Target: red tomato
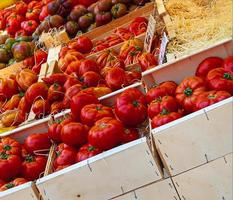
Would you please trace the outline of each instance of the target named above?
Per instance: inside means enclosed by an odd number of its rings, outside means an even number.
[[[196,71],[196,76],[203,78],[205,78],[209,71],[215,68],[217,68],[221,67],[223,63],[223,59],[218,57],[209,57],[207,58],[200,63]]]
[[[101,153],[102,151],[96,147],[91,145],[92,144],[86,144],[82,146],[79,150],[76,156],[76,162],[80,162],[87,159],[92,157]]]
[[[12,188],[23,184],[29,181],[25,180],[27,179],[21,178],[17,178],[12,181],[1,186],[1,183],[0,186],[0,191],[4,191]]]
[[[32,134],[27,137],[24,142],[24,146],[26,150],[30,153],[34,153],[34,151],[41,150],[46,150],[50,148],[51,144],[50,140],[49,139],[47,134],[43,133],[41,134]]]
[[[40,9],[28,9],[27,13],[26,14],[26,19],[28,20],[32,20],[39,21],[39,18],[41,11]]]
[[[151,124],[153,129],[154,128],[161,126],[177,119],[182,117],[182,114],[179,112],[170,112],[172,113],[168,112],[165,108],[161,113],[157,115],[153,118]]]
[[[81,84],[82,82],[85,86],[90,87],[96,87],[98,85],[102,78],[98,73],[91,71],[84,73],[82,77],[80,78]]]
[[[27,179],[28,180],[32,181],[36,179],[40,178],[45,169],[47,161],[47,158],[43,156],[38,156],[28,155],[25,159],[22,165],[22,173],[23,177]]]
[[[179,106],[175,98],[171,96],[163,96],[165,97],[158,98],[151,102],[148,107],[148,115],[151,119],[163,111],[163,109],[165,109],[170,112],[177,112],[179,107]]]
[[[18,107],[19,103],[21,99],[21,96],[24,95],[20,93],[20,94],[13,95],[10,100],[9,100],[5,103],[4,104],[0,109],[0,113],[1,111],[3,112],[7,110],[13,110]]]
[[[89,59],[85,59],[83,62],[82,60],[79,68],[79,75],[81,76],[85,73],[89,71],[97,72],[98,74],[99,70],[97,63],[94,61]]]
[[[28,5],[28,9],[33,9],[42,8],[43,4],[43,2],[41,1],[33,0],[35,1],[30,1],[30,3]]]
[[[85,93],[80,93],[82,94],[77,94],[74,96],[72,98],[70,106],[71,106],[72,117],[76,120],[80,119],[80,117],[81,109],[86,105],[94,103],[99,103],[99,100],[94,95]]]
[[[20,30],[21,26],[21,23],[23,19],[18,15],[13,16],[15,17],[11,16],[10,17],[6,25],[6,30],[8,34],[13,35],[19,30]]]
[[[0,188],[4,185],[6,184],[6,182],[0,179]],[[0,190],[1,190],[2,189],[0,189]]]
[[[51,116],[52,115],[54,115],[59,113],[60,112],[65,109],[65,107],[63,103],[63,101],[56,101],[52,103],[50,109]]]
[[[137,71],[126,71],[125,74],[126,72],[126,77],[127,85],[130,85],[136,82],[139,82],[141,79],[141,72]]]
[[[23,61],[23,65],[28,67],[29,68],[33,67],[35,65],[34,56],[30,56],[32,57],[29,57],[24,60]]]
[[[233,56],[231,56],[229,57],[225,59],[224,58],[223,67],[227,70],[233,72]]]
[[[22,97],[18,105],[18,109],[24,113],[29,113],[30,109],[30,105],[29,104],[26,100],[25,97]]]
[[[143,52],[139,58],[139,63],[141,67],[142,72],[143,71],[147,71],[146,70],[156,66],[157,64],[158,66],[158,61],[156,59],[153,54],[146,52],[144,52],[144,54]]]
[[[63,86],[66,92],[71,86],[78,84],[81,84],[79,80],[77,78],[70,76],[67,78],[67,80]]]
[[[109,117],[105,117],[97,121],[93,127],[90,130],[88,134],[88,142],[92,145],[100,149],[104,150],[108,150],[116,146],[120,143],[121,137],[122,133],[123,135],[124,129],[123,124],[119,121],[113,118]]]
[[[87,141],[87,137],[88,127],[84,125],[80,124],[82,123],[71,122],[71,123],[64,125],[61,132],[61,138],[62,142],[63,142],[68,145],[73,146],[80,146],[86,143]]]
[[[3,153],[17,155],[21,155],[21,144],[15,140],[9,137],[6,137],[1,139],[0,148],[0,153]]]
[[[140,91],[134,88],[131,88],[126,90],[118,96],[116,100],[115,111],[116,116],[126,125],[131,126],[136,126],[142,123],[147,117],[147,111],[146,100],[144,94]]]
[[[53,102],[61,100],[64,98],[64,90],[62,86],[56,83],[55,83],[49,87],[48,92],[48,97],[47,97],[49,101],[49,102]]]
[[[37,116],[35,117],[42,118],[43,118],[49,113],[50,107],[48,100],[41,99],[37,99],[39,100],[36,100],[33,104],[31,108],[34,113]]]
[[[15,33],[15,38],[17,38],[23,36],[28,36],[28,35],[25,30],[21,30],[23,29],[19,30]]]
[[[141,34],[145,32],[146,32],[147,28],[148,20],[146,18],[142,17],[139,17],[135,18],[131,24],[129,26],[129,31],[135,35],[136,36]]]
[[[18,90],[16,81],[10,78],[6,78],[8,79],[0,79],[0,94],[3,94],[3,97],[7,98],[5,99],[10,99],[13,95],[18,93]],[[4,98],[3,101],[5,100]],[[2,100],[1,98],[0,100]]]
[[[124,70],[118,67],[114,67],[110,69],[107,73],[105,79],[107,84],[112,90],[116,90],[122,88],[125,84],[126,86],[127,81],[126,78],[126,74]]]
[[[98,1],[96,0],[78,0],[78,3],[86,7],[89,7],[90,5],[95,3],[96,2]]]
[[[24,91],[26,91],[32,84],[36,83],[38,78],[37,76],[32,70],[28,69],[24,69],[22,70],[18,73],[17,73],[16,77],[16,81],[20,88]]]
[[[42,78],[43,81],[48,85],[52,85],[56,83],[60,85],[64,85],[64,84],[67,80],[67,75],[66,75],[62,73],[56,73],[54,74],[53,74],[48,77]]]
[[[58,123],[53,123],[55,124],[50,125],[48,129],[48,137],[52,140],[58,143],[61,142],[61,135],[62,125]]]
[[[23,21],[21,24],[21,28],[26,31],[26,33],[30,35],[33,34],[38,26],[38,23],[34,20],[29,20],[27,21]]]
[[[229,92],[232,96],[233,94],[233,72],[227,70],[223,68],[217,68],[212,70],[207,74],[206,81],[209,89],[214,90],[220,91],[221,90]]]
[[[216,103],[223,100],[228,98],[231,97],[230,93],[229,93],[225,91],[206,91],[208,92],[204,92],[199,95],[198,96],[196,100],[196,106],[197,110],[204,108],[208,106]]]
[[[139,133],[137,129],[131,128],[125,128],[122,136],[121,137],[121,143],[125,144],[126,143],[136,140],[139,138]]]
[[[92,126],[96,123],[95,122],[105,117],[114,117],[112,110],[110,107],[104,106],[101,104],[91,104],[83,107],[81,111],[81,117],[80,115],[81,121],[82,123],[87,125],[91,127]]]
[[[24,16],[26,14],[27,10],[27,4],[23,2],[17,2],[15,5],[15,10],[17,14]]]
[[[55,169],[55,172],[59,171],[66,168],[70,166],[71,165],[61,165],[55,168],[54,166]]]
[[[90,53],[93,47],[93,43],[92,42],[88,37],[84,36],[79,36],[77,39],[68,45],[68,46],[70,49],[74,49],[84,54],[89,53]]]
[[[67,108],[71,107],[70,106],[70,102],[73,96],[74,96],[80,92],[83,88],[84,87],[80,84],[76,84],[70,87],[66,90],[65,95],[63,101],[64,106]]]
[[[176,88],[177,88],[177,84],[173,81],[166,81],[161,83],[160,82],[159,86],[166,88],[167,92],[169,96],[175,96]]]
[[[39,20],[42,21],[49,15],[48,11],[48,7],[45,3],[45,6],[43,6],[39,16]]]
[[[57,156],[55,160],[54,159],[54,163],[53,165],[56,170],[59,166],[64,166],[71,165],[75,163],[76,156],[76,152],[77,153],[75,149],[63,143],[59,144],[56,150],[56,154]]]
[[[192,112],[196,110],[195,105],[196,99],[199,94],[206,90],[205,83],[200,77],[192,76],[194,77],[188,77],[183,80],[177,88],[176,91],[176,98],[179,104],[182,105],[187,112]]]
[[[26,101],[30,103],[31,105],[36,99],[41,98],[46,99],[47,97],[48,92],[48,88],[46,84],[42,82],[38,82],[33,84],[27,89],[27,90],[25,94]]]
[[[35,51],[34,56],[36,65],[41,65],[41,64],[46,62],[47,60],[47,56],[48,56],[47,52],[43,51],[45,50],[39,49]]]
[[[78,77],[79,75],[79,70],[81,62],[78,60],[74,60],[76,61],[72,61],[67,67],[65,73],[69,75],[72,74],[76,74],[74,75]]]
[[[3,181],[8,181],[17,176],[20,172],[22,163],[20,157],[17,155],[9,155],[5,153],[1,153],[0,156],[0,179],[5,180]]]

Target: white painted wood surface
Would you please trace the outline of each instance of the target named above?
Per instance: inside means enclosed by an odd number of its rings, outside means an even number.
[[[232,189],[233,183],[232,158],[233,154],[231,153],[222,158],[220,158],[209,163],[179,175],[172,178],[179,194],[182,200],[186,199],[187,200],[233,200],[233,187]]]
[[[24,184],[8,190],[1,192],[0,193],[0,199],[3,200],[37,200],[39,195],[37,189],[36,191],[35,185],[31,182],[29,182]]]
[[[145,138],[140,139],[135,141],[115,148],[105,152],[87,160],[42,178],[37,181],[37,186],[44,200],[71,200],[75,199],[86,200],[106,200],[122,194],[158,180],[162,178],[159,167],[156,163],[151,154]]]
[[[170,178],[164,180],[156,182],[151,184],[135,190],[131,192],[124,195],[120,196],[116,198],[110,199],[113,200],[157,200],[155,199],[164,200],[179,200],[179,198],[174,186]]]
[[[225,155],[232,152],[233,132],[233,97],[231,97],[218,103],[174,121],[153,130],[153,135],[157,149],[165,167],[169,173],[172,176],[188,170]]]

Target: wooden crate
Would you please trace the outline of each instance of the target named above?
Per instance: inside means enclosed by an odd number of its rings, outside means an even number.
[[[20,200],[38,200],[39,194],[38,190],[36,188],[34,183],[33,182],[30,182],[26,183],[8,190],[1,192],[0,193],[0,199],[3,200],[11,200],[15,199]]]
[[[102,200],[114,197],[134,189],[156,181],[162,179],[160,168],[151,154],[145,137],[102,153],[87,160],[81,162],[37,180],[36,184],[44,200],[53,199],[60,200],[66,199],[95,200],[100,199]]]
[[[172,178],[181,199],[186,200],[226,200],[232,200],[233,198],[232,187],[233,183],[232,158],[233,154],[232,153],[213,161],[209,163],[194,169],[179,175]]]
[[[158,198],[160,199],[158,200],[178,200],[179,198],[171,179],[169,178],[167,178],[167,179],[159,181],[143,187],[135,190],[131,192],[121,196],[111,199],[112,200],[132,200],[136,199],[143,200],[154,200]]]

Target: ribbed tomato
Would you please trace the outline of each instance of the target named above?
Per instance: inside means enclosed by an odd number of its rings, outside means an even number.
[[[80,162],[87,159],[92,157],[96,155],[101,153],[102,151],[98,148],[94,146],[89,144],[86,144],[82,146],[79,150],[76,156],[76,162]]]

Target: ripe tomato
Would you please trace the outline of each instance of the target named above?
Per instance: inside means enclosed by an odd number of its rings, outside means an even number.
[[[79,93],[74,96],[73,96],[70,104],[71,108],[72,117],[76,120],[80,119],[80,117],[81,109],[86,105],[94,103],[99,103],[99,100],[94,95],[85,93]]]
[[[83,62],[82,60],[79,68],[79,76],[81,76],[85,73],[89,71],[97,72],[98,74],[99,70],[97,63],[93,60],[87,59],[86,58]]]
[[[41,11],[40,9],[28,9],[27,13],[26,14],[26,19],[28,20],[32,20],[39,21],[39,18]]]
[[[74,148],[67,145],[63,143],[62,143],[58,145],[56,150],[56,154],[57,156],[55,160],[54,159],[54,163],[53,165],[56,170],[59,166],[64,166],[71,165],[75,163],[76,155],[77,152],[76,151]]]
[[[147,71],[145,70],[152,68],[150,67],[155,67],[158,63],[158,62],[154,56],[153,54],[146,52],[145,52],[141,54],[139,58],[139,63],[141,67],[142,71]]]
[[[151,124],[153,129],[154,128],[161,126],[177,119],[182,117],[182,114],[179,112],[168,112],[165,108],[161,113],[157,115],[153,118]]]
[[[28,102],[27,102],[25,97],[22,97],[18,105],[18,109],[22,112],[25,113],[29,113],[30,109],[30,106]]]
[[[227,70],[223,68],[217,68],[212,70],[207,74],[206,81],[209,89],[214,90],[220,91],[221,90],[229,92],[232,96],[233,94],[233,72]]]
[[[90,87],[96,87],[98,85],[102,78],[98,73],[91,71],[87,71],[89,72],[85,72],[80,79],[81,83],[83,83],[85,86]]]
[[[46,100],[48,92],[48,88],[46,84],[42,82],[39,82],[32,84],[27,90],[25,94],[26,101],[31,104],[38,98],[42,98],[41,97]]]
[[[0,188],[4,185],[6,184],[6,182],[0,179]],[[1,190],[2,189],[0,189],[0,190]]]
[[[104,106],[101,104],[91,104],[83,107],[81,111],[81,117],[80,115],[81,121],[82,123],[87,125],[91,127],[92,126],[96,123],[95,122],[105,117],[114,117],[112,110],[110,107]]]
[[[192,77],[188,77],[183,80],[177,88],[176,91],[176,98],[179,104],[182,105],[187,112],[192,112],[196,110],[195,105],[196,99],[199,94],[206,90],[205,83],[202,78],[194,76]]]
[[[40,65],[46,62],[47,60],[47,56],[48,56],[47,52],[43,51],[45,50],[39,49],[35,51],[34,56],[36,65]]]
[[[231,56],[229,57],[225,59],[224,58],[223,67],[227,70],[233,72],[233,56]]]
[[[101,153],[102,151],[96,147],[91,145],[92,144],[86,144],[82,146],[79,150],[76,156],[76,162],[80,162],[87,159],[92,157],[96,155]]]
[[[34,33],[36,29],[39,25],[38,24],[35,20],[30,20],[26,21],[23,21],[21,24],[21,28],[26,31],[27,34],[30,35]]]
[[[77,78],[70,76],[69,76],[63,86],[66,92],[71,86],[78,84],[82,84],[81,83]]]
[[[69,63],[65,71],[65,73],[69,75],[74,74],[77,78],[79,75],[79,70],[81,63],[79,60],[74,60],[76,61],[71,61],[73,62]]]
[[[30,86],[36,82],[37,82],[37,76],[32,70],[28,69],[24,69],[22,70],[16,75],[16,79],[17,83],[23,91],[26,91]]]
[[[160,82],[159,86],[166,88],[167,92],[169,96],[175,96],[176,88],[177,88],[177,84],[173,81],[166,81],[161,83]]]
[[[70,166],[71,165],[59,165],[59,166],[55,168],[54,166],[55,169],[55,172],[59,171],[66,168]]]
[[[139,71],[128,71],[124,72],[126,73],[126,79],[127,85],[130,85],[136,82],[139,82],[141,79],[141,72]]]
[[[32,57],[29,57],[23,60],[23,65],[29,68],[32,68],[35,64],[34,56],[30,56]],[[23,34],[19,36],[25,36],[25,34],[21,33]],[[18,31],[16,34],[19,33]]]
[[[67,80],[67,75],[66,75],[62,73],[57,73],[53,74],[48,77],[42,78],[43,81],[48,85],[52,85],[56,83],[60,85],[64,85]]]
[[[72,49],[76,50],[84,54],[89,53],[90,53],[93,47],[93,43],[92,42],[88,37],[84,36],[80,36],[72,42],[67,46],[71,49]]]
[[[17,14],[24,16],[26,14],[27,10],[27,4],[23,2],[17,2],[15,5],[15,10]]]
[[[146,32],[147,28],[148,20],[146,18],[142,17],[139,17],[135,18],[133,22],[129,25],[129,31],[135,35],[136,36],[141,34],[145,32]]]
[[[139,138],[139,133],[137,129],[133,128],[125,128],[122,136],[121,137],[121,143],[125,144],[126,143],[136,140]]]
[[[0,109],[0,113],[1,111],[3,112],[7,110],[13,110],[18,107],[19,103],[21,99],[21,96],[24,94],[22,93],[14,95],[13,95],[10,100],[9,100],[5,103],[4,104]]]
[[[10,78],[5,78],[7,79],[0,79],[0,94],[2,94],[6,99],[10,99],[13,95],[18,93],[18,91],[17,84],[15,80]]]
[[[24,142],[24,146],[26,150],[30,153],[33,153],[34,151],[41,150],[46,150],[50,148],[51,144],[50,140],[49,139],[47,134],[43,133],[41,134],[32,134],[27,137]]]
[[[4,191],[12,188],[23,184],[29,181],[23,178],[17,178],[12,181],[1,186],[1,183],[0,186],[0,191]]]
[[[28,155],[25,159],[22,165],[22,173],[23,177],[27,179],[28,180],[32,181],[36,179],[40,178],[45,169],[47,161],[47,158],[43,156],[38,156]]]
[[[64,106],[67,108],[71,107],[70,106],[70,102],[73,96],[74,96],[80,92],[83,88],[84,87],[80,84],[76,84],[70,87],[66,90],[65,95],[63,101]]]
[[[48,6],[45,4],[42,8],[40,14],[39,15],[39,19],[40,21],[44,21],[45,18],[49,15],[48,10]]]
[[[53,123],[55,124],[50,125],[48,129],[48,137],[52,140],[58,143],[61,142],[61,135],[62,125],[58,123]]]
[[[151,119],[163,111],[163,109],[165,109],[170,112],[177,112],[179,107],[178,103],[174,97],[170,96],[165,96],[156,99],[149,104],[148,109],[148,115],[150,118]]]
[[[15,140],[9,137],[6,137],[1,139],[0,148],[0,153],[4,153],[12,155],[19,155],[20,157],[21,153],[21,144]]]
[[[0,153],[0,179],[5,180],[3,181],[8,181],[17,176],[20,172],[22,163],[20,157],[17,155],[9,155],[5,153]]]
[[[142,123],[146,119],[147,115],[147,111],[146,100],[144,94],[140,91],[134,88],[131,88],[126,90],[121,94],[117,97],[116,102],[115,109],[115,113],[119,120],[121,120],[125,125],[132,126],[136,126]]]
[[[55,83],[49,87],[48,92],[48,98],[49,102],[52,102],[62,100],[64,96],[64,90],[62,86],[56,83]]]
[[[105,79],[107,84],[112,90],[116,90],[121,88],[126,85],[127,81],[126,78],[126,74],[124,70],[118,67],[114,67],[110,69],[107,73]]]
[[[209,57],[207,58],[200,63],[196,71],[196,76],[203,78],[205,78],[209,71],[215,68],[217,68],[221,67],[223,63],[223,59],[218,57]]]
[[[50,106],[48,100],[41,99],[37,99],[39,100],[36,100],[33,104],[31,108],[33,112],[36,116],[36,117],[40,118],[44,118],[49,112],[50,110]]]
[[[124,129],[123,124],[119,121],[113,118],[109,117],[105,117],[97,121],[93,127],[90,130],[88,134],[88,142],[92,145],[100,149],[104,150],[108,150],[116,146],[120,143],[121,137],[122,133],[123,135]]]
[[[196,109],[198,110],[204,108],[208,106],[216,103],[223,100],[228,98],[231,97],[230,93],[229,93],[225,91],[206,91],[208,92],[204,92],[199,95],[198,96],[196,100]]]
[[[50,114],[53,115],[60,113],[61,111],[65,109],[65,107],[63,103],[63,101],[56,101],[52,103],[50,109]]]
[[[71,122],[63,126],[61,133],[61,138],[62,142],[68,145],[73,146],[80,146],[86,143],[87,142],[87,138],[88,128],[87,126],[83,125],[80,123],[75,122]]]

